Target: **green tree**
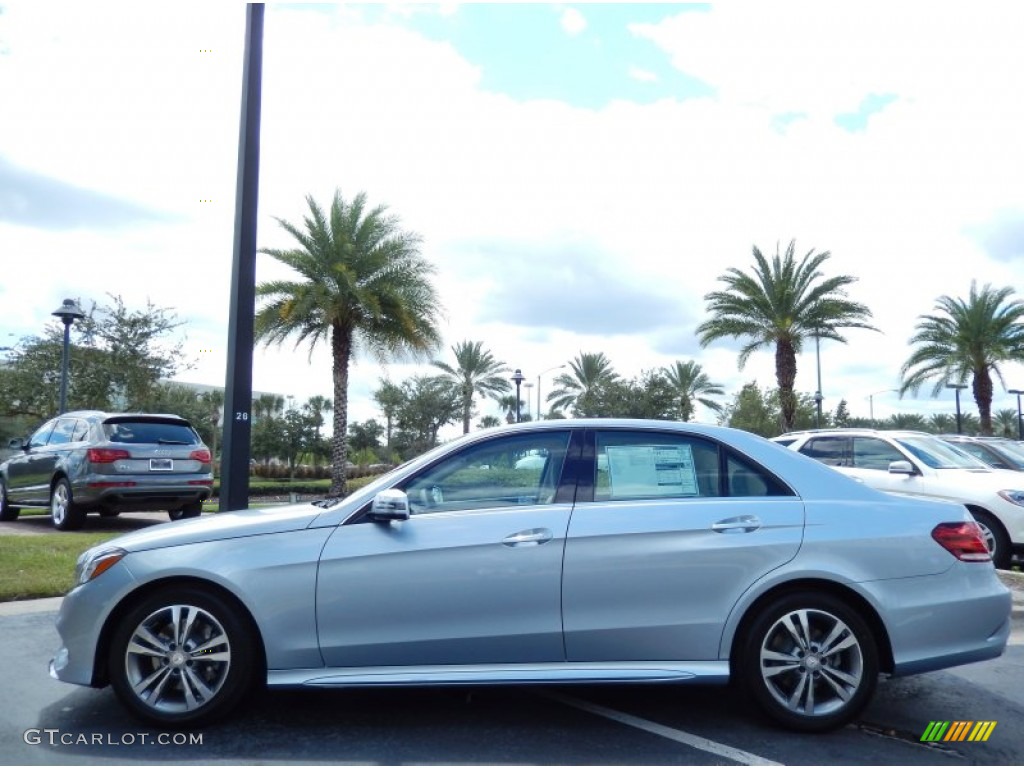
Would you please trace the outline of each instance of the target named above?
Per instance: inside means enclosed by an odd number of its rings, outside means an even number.
[[[765,347],[774,349],[776,378],[781,405],[782,427],[786,432],[794,428],[797,399],[793,389],[797,371],[797,356],[806,340],[816,335],[821,339],[846,343],[839,330],[847,328],[875,329],[866,321],[872,316],[868,307],[847,298],[845,288],[857,280],[848,274],[826,278],[820,269],[831,256],[828,251],[815,253],[813,249],[797,262],[794,239],[782,255],[777,251],[770,264],[757,247],[753,247],[754,267],[750,274],[731,267],[718,280],[726,285],[725,290],[708,293],[705,297],[710,315],[697,329],[702,347],[722,338],[748,339],[740,352],[738,362],[741,370],[753,352]]]
[[[458,387],[445,377],[437,376],[416,376],[402,383],[404,398],[396,413],[396,421],[401,434],[401,445],[400,450],[405,458],[417,455],[437,445],[439,429],[458,420],[462,412],[462,396]]]
[[[277,420],[280,431],[280,448],[289,468],[289,479],[294,480],[296,467],[300,456],[311,452],[315,445],[316,439],[316,430],[313,418],[306,409],[298,409],[293,407],[286,410],[283,416]]]
[[[553,379],[554,387],[546,399],[553,410],[570,409],[576,416],[588,416],[593,414],[587,412],[587,403],[593,401],[593,396],[598,388],[618,379],[610,361],[603,353],[581,353],[568,363],[570,372],[560,374]],[[583,410],[578,410],[582,400]]]
[[[927,431],[937,434],[947,434],[955,432],[956,426],[955,416],[943,413],[936,413],[929,416],[927,420],[926,427]]]
[[[128,309],[120,296],[111,296],[112,304],[100,305],[92,301],[84,317],[71,326],[68,397],[68,409],[145,410],[150,395],[161,379],[167,379],[190,367],[184,356],[183,342],[167,339],[182,325],[169,310],[148,303],[144,309]],[[8,356],[5,367],[0,368],[0,414],[7,416],[24,416],[33,421],[49,418],[58,411],[64,327],[55,320],[48,325],[43,336],[23,338]]]
[[[915,413],[895,413],[886,420],[885,425],[886,429],[927,431],[928,423],[923,415]]]
[[[459,387],[462,399],[462,418],[464,434],[469,432],[474,398],[477,394],[483,397],[498,397],[512,389],[509,380],[503,375],[509,371],[504,362],[496,360],[490,351],[484,349],[481,341],[472,342],[467,340],[450,347],[456,361],[454,366],[439,360],[434,360],[433,365],[442,370],[447,377]]]
[[[309,417],[314,429],[314,436],[312,444],[312,452],[315,464],[319,465],[318,458],[323,457],[328,457],[330,453],[329,444],[322,438],[322,428],[326,422],[324,414],[333,412],[333,404],[330,398],[320,395],[314,395],[309,398],[303,406],[303,409]]]
[[[678,415],[678,391],[663,373],[655,371],[644,371],[640,377],[629,380],[617,378],[602,382],[578,398],[574,407],[581,417],[610,417],[672,420]]]
[[[1014,292],[1010,287],[995,289],[987,284],[979,291],[973,280],[967,300],[943,295],[937,300],[933,314],[920,316],[909,344],[915,348],[901,369],[901,395],[909,391],[916,393],[926,382],[933,382],[932,397],[937,396],[948,383],[965,383],[970,377],[973,396],[978,408],[981,434],[992,435],[991,405],[993,396],[992,373],[1005,386],[1000,368],[1001,363],[1024,361],[1024,303],[1013,298]]]
[[[718,401],[710,399],[710,396],[720,396],[725,394],[721,385],[711,381],[700,365],[692,360],[687,361],[677,361],[670,367],[663,368],[663,374],[669,383],[677,391],[679,420],[687,422],[693,417],[697,402],[717,414],[722,413],[723,407]]]
[[[374,419],[370,419],[364,422],[350,422],[349,427],[349,447],[355,452],[368,450],[376,452],[381,447],[380,440],[386,429]]]
[[[845,399],[841,399],[835,410],[832,419],[834,425],[840,428],[849,426],[850,416],[847,403]]]
[[[388,214],[385,205],[369,210],[363,192],[348,203],[336,192],[328,212],[323,211],[311,196],[307,197],[309,212],[302,228],[279,218],[278,223],[299,245],[292,249],[265,249],[261,251],[293,269],[301,279],[271,281],[257,286],[257,296],[264,301],[255,318],[255,336],[266,344],[279,344],[294,336],[297,346],[308,342],[311,354],[319,342],[330,344],[332,362],[334,421],[331,441],[332,475],[331,494],[342,495],[346,492],[347,428],[349,368],[357,347],[383,360],[401,354],[426,355],[437,347],[440,337],[437,325],[439,303],[430,278],[435,269],[419,253],[420,236],[400,229],[398,218]]]
[[[486,429],[496,427],[501,425],[501,421],[498,417],[491,415],[484,415],[479,421],[477,425],[477,429]]]
[[[1016,409],[1011,408],[1009,409],[1000,409],[993,414],[993,431],[995,435],[1008,438],[1017,439],[1018,435],[1018,415]]]
[[[398,407],[404,402],[404,394],[401,387],[385,379],[381,379],[380,387],[373,393],[373,398],[381,409],[385,418],[386,434],[385,446],[390,452],[392,445],[392,438],[394,422]]]
[[[721,420],[725,425],[757,434],[766,437],[774,437],[780,433],[778,412],[769,391],[760,389],[755,381],[743,385],[740,391],[734,395],[732,402],[723,409]]]

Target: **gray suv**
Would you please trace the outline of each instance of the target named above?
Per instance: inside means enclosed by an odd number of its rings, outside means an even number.
[[[200,516],[203,501],[212,494],[212,454],[189,422],[178,416],[166,414],[114,414],[96,411],[69,412],[46,422],[27,441],[11,441],[15,454],[0,465],[0,521],[14,521],[23,507],[49,507],[54,526],[62,531],[80,529],[88,512],[114,517],[121,512],[167,510],[172,520]]]

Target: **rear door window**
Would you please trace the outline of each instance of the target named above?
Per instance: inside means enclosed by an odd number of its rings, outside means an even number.
[[[851,462],[848,457],[849,451],[849,437],[826,437],[811,438],[800,448],[799,452],[829,466],[838,467],[849,466]]]
[[[63,418],[58,420],[51,433],[48,440],[48,445],[52,446],[70,443],[77,425],[77,420],[72,418]]]

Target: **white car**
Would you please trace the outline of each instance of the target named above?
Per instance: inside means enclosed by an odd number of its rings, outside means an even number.
[[[964,504],[982,528],[997,568],[1009,568],[1013,553],[1024,554],[1024,473],[992,468],[937,437],[923,432],[862,429],[826,429],[787,433],[772,440],[821,462],[878,490],[908,495],[952,500]]]

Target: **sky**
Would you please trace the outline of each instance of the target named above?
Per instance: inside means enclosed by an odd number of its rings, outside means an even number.
[[[746,381],[774,387],[774,353],[759,352],[739,371],[734,341],[700,347],[694,329],[706,317],[704,297],[728,268],[750,269],[753,245],[769,256],[795,238],[798,253],[829,251],[826,272],[857,277],[848,294],[871,308],[878,331],[851,330],[845,344],[820,344],[824,408],[845,399],[853,416],[882,418],[894,412],[954,413],[952,391],[898,398],[899,375],[918,316],[932,311],[939,296],[967,297],[972,280],[1024,292],[1024,45],[1024,3],[787,2],[703,4],[267,4],[265,20],[258,247],[291,247],[277,219],[300,223],[309,194],[326,206],[337,189],[348,199],[362,190],[422,237],[422,253],[436,268],[446,360],[454,343],[477,339],[547,396],[556,367],[584,352],[604,352],[626,378],[692,358],[732,396]],[[113,293],[140,310],[148,301],[175,311],[186,337],[183,381],[222,385],[225,377],[245,14],[243,3],[75,3],[19,0],[0,3],[0,348],[41,332],[64,297],[105,303]],[[257,349],[252,387],[304,399],[331,391],[329,350],[286,347]],[[380,418],[371,395],[384,376],[396,381],[432,370],[428,364],[358,357],[352,370],[349,420]],[[816,390],[816,357],[808,344],[798,360],[797,389]],[[257,282],[289,275],[271,256],[257,256]],[[1024,389],[1024,366],[1007,365],[1006,387]],[[1017,403],[997,384],[994,410]],[[536,410],[536,389],[523,390]]]

